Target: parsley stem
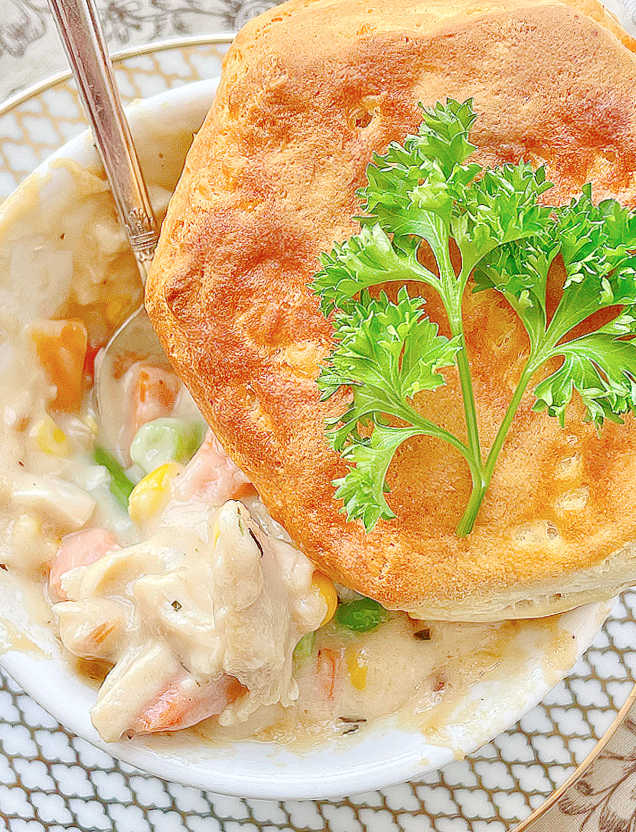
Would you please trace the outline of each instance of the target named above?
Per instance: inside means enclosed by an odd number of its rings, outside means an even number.
[[[457,352],[457,362],[462,390],[465,417],[468,441],[468,445],[476,462],[481,466],[482,460],[474,393],[464,333],[461,325],[459,329],[454,329],[451,322],[452,335],[461,335],[462,348]]]
[[[484,483],[483,474],[478,479],[476,472],[471,470],[473,481],[473,486],[470,497],[463,515],[456,528],[456,532],[457,536],[462,537],[469,535],[472,530],[480,507],[488,486]]]
[[[473,489],[465,511],[456,529],[457,536],[467,536],[472,530],[480,507],[493,475],[498,456],[502,448],[511,425],[530,380],[536,369],[536,362],[529,360],[525,366],[514,394],[509,404],[502,422],[488,454],[483,470],[481,482],[475,482],[475,475],[473,471]]]
[[[461,347],[457,354],[456,358],[462,392],[464,411],[469,449],[477,465],[481,468],[482,460],[474,393],[461,312],[461,296],[459,301],[450,308],[446,307],[452,336],[460,337]]]
[[[456,356],[462,394],[469,453],[464,455],[470,468],[473,485],[471,495],[463,516],[456,529],[457,536],[466,536],[471,531],[488,485],[484,476],[475,399],[462,315],[462,300],[467,278],[463,270],[458,277],[455,273],[450,259],[450,255],[446,247],[443,257],[438,261],[445,291],[442,296],[450,326],[452,336],[460,338],[461,347]]]
[[[446,442],[460,452],[471,466],[473,465],[471,450],[456,436],[440,426],[423,417],[416,411],[410,408],[403,407],[399,410],[396,410],[395,415],[407,422],[421,429],[423,435],[427,435],[435,437]]]
[[[462,302],[466,281],[463,269],[457,277],[451,261],[447,238],[445,246],[435,252],[438,261],[443,289],[442,298],[448,318],[452,336],[457,337],[461,340],[461,347],[457,354],[456,359],[461,385],[468,443],[476,468],[482,468],[482,458],[475,400],[462,316]]]
[[[516,389],[507,409],[503,420],[500,426],[487,458],[484,470],[486,482],[486,486],[488,486],[492,477],[498,456],[505,441],[508,432],[530,380],[535,371],[535,367],[533,362],[528,361],[523,371]]]

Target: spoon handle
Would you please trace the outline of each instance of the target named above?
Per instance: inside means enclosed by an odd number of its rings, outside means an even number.
[[[79,94],[92,127],[121,221],[125,228],[144,283],[149,265],[155,250],[158,238],[156,222],[128,123],[120,99],[94,0],[49,0],[78,88]]]

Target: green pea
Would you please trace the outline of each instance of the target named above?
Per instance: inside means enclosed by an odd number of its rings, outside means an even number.
[[[338,624],[351,630],[361,632],[373,630],[381,623],[387,620],[388,616],[388,612],[377,602],[369,598],[362,598],[351,602],[339,605],[336,612],[336,620]]]
[[[98,446],[94,450],[94,458],[96,463],[106,468],[110,475],[110,491],[124,509],[128,508],[129,497],[134,487],[134,483],[129,479],[122,467],[114,457],[104,449]]]
[[[294,649],[293,654],[295,660],[302,661],[310,657],[313,651],[315,643],[315,632],[311,632],[304,635],[299,641]]]
[[[159,418],[145,424],[137,431],[130,448],[130,457],[145,473],[149,473],[161,465],[168,462],[176,462],[183,463],[188,462],[202,443],[205,433],[205,425],[199,422],[189,422],[176,418]]]

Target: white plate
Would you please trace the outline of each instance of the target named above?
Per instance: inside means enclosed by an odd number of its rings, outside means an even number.
[[[0,582],[0,602],[4,616],[20,629],[25,629],[46,654],[12,649],[0,657],[0,663],[26,691],[67,728],[124,761],[160,777],[188,785],[244,797],[282,799],[325,798],[371,790],[407,780],[444,765],[458,755],[471,752],[517,721],[572,667],[575,657],[588,647],[607,614],[607,605],[595,605],[572,612],[561,617],[559,644],[545,630],[545,637],[536,642],[530,630],[521,629],[498,671],[471,688],[464,701],[445,717],[446,745],[432,745],[421,733],[405,730],[389,718],[354,737],[344,737],[326,746],[300,752],[272,744],[251,742],[217,745],[174,735],[107,744],[100,740],[90,721],[89,710],[95,698],[95,690],[72,673],[51,633],[37,626],[8,582]],[[141,153],[152,142],[153,124],[198,128],[213,96],[217,80],[190,84],[133,105],[128,112]],[[84,134],[66,145],[36,171],[35,175],[48,174],[46,185],[41,192],[40,201],[50,201],[51,211],[68,180],[61,168],[49,165],[53,159],[72,159],[84,166],[94,166],[97,160],[89,134]],[[569,658],[554,659],[555,648],[569,643],[574,649],[558,651]],[[523,665],[518,662],[519,653],[531,656]]]

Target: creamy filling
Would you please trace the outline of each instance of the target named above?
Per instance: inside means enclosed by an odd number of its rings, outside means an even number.
[[[197,503],[184,506],[177,499],[168,506],[154,533],[141,543],[108,552],[93,563],[67,572],[62,579],[62,589],[68,600],[53,605],[64,646],[77,656],[115,662],[115,667],[100,690],[92,716],[96,726],[105,739],[115,739],[128,730],[143,707],[165,691],[167,685],[184,670],[198,686],[227,675],[236,678],[246,690],[235,702],[226,704],[219,717],[225,725],[244,719],[261,706],[279,703],[285,708],[298,698],[298,687],[292,673],[292,653],[301,636],[318,628],[325,614],[325,604],[312,586],[313,568],[304,556],[287,543],[267,534],[240,502],[229,501],[219,508]]]

